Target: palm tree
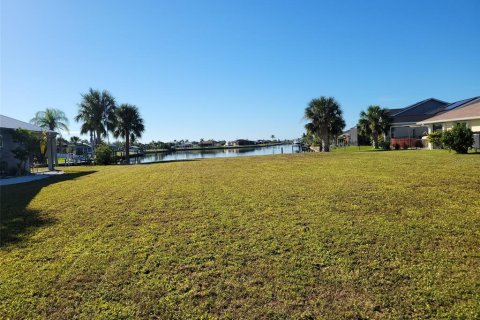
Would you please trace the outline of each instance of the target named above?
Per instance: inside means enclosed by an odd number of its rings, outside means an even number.
[[[144,127],[143,120],[140,115],[137,107],[133,105],[127,104],[123,104],[115,111],[116,117],[116,126],[113,132],[114,137],[116,138],[120,137],[125,139],[125,160],[128,165],[129,163],[129,157],[130,141],[131,139],[140,138],[145,129]]]
[[[82,101],[79,105],[79,110],[75,120],[78,122],[82,121],[81,132],[83,134],[90,133],[91,141],[95,144],[100,144],[102,136],[108,137],[108,131],[113,131],[115,127],[115,119],[116,121],[115,112],[116,107],[115,98],[106,90],[100,91],[90,88],[88,93],[82,95]]]
[[[342,114],[342,111],[338,102],[332,97],[323,97],[311,100],[308,106],[305,110],[304,119],[311,121],[305,125],[306,131],[316,136],[321,143],[321,152],[329,152],[329,146],[332,138],[342,131],[345,126]]]
[[[57,130],[63,130],[69,132],[68,126],[69,122],[64,112],[60,110],[52,108],[48,108],[44,111],[38,111],[35,115],[35,117],[30,120],[31,123],[46,129],[54,131]]]
[[[70,143],[74,143],[72,144],[76,145],[80,142],[80,138],[77,136],[73,136],[71,137],[70,138]]]
[[[361,134],[371,136],[372,140],[373,146],[376,150],[379,146],[379,135],[383,133],[385,136],[391,125],[391,118],[388,114],[387,109],[384,109],[377,105],[372,105],[368,107],[367,111],[361,111],[359,120],[358,125],[359,130]]]
[[[68,126],[69,122],[64,112],[58,109],[52,108],[46,108],[46,111],[38,111],[35,115],[35,117],[30,120],[31,123],[41,127],[49,130],[54,131],[58,130],[59,131],[63,130],[69,133],[69,129]],[[51,157],[55,159],[55,162],[58,166],[58,160],[55,152]],[[61,149],[62,140],[61,134],[57,141]]]
[[[95,133],[96,135],[96,123],[98,123],[98,116],[94,120],[95,110],[94,106],[88,103],[82,103],[79,107],[79,111],[75,119],[76,122],[82,122],[80,130],[80,134],[90,134],[90,143],[93,149],[96,139]]]

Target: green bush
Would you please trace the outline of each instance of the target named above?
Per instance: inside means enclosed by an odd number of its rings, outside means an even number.
[[[439,148],[443,148],[443,144],[442,140],[443,134],[442,132],[433,132],[429,134],[427,139],[429,143],[432,143],[433,147],[438,149]]]
[[[394,148],[395,150],[399,150],[400,148],[400,144],[396,143],[395,142]]]
[[[17,166],[17,174],[21,175],[28,173],[27,163],[32,162],[35,156],[40,154],[40,139],[36,135],[29,131],[24,129],[17,129],[12,132],[12,136],[13,140],[16,144],[16,148],[10,151],[18,161]]]
[[[417,148],[422,148],[424,147],[422,141],[420,140],[416,140],[414,145],[416,149]]]
[[[445,146],[449,149],[456,151],[456,153],[465,154],[467,153],[469,148],[473,145],[474,141],[472,129],[467,128],[465,124],[461,124],[457,123],[452,129],[444,132],[442,137],[442,141]]]
[[[101,144],[97,146],[95,153],[95,162],[98,164],[103,165],[107,165],[111,164],[115,162],[115,156],[114,156],[112,148],[107,145],[103,144]]]
[[[383,150],[390,150],[390,142],[388,141],[382,141],[380,142],[379,143],[379,147]]]

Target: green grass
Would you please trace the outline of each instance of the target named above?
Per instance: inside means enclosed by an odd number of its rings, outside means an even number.
[[[349,152],[366,151],[380,151],[378,150],[374,150],[372,146],[346,146],[344,147],[337,147],[331,151],[334,152]]]
[[[98,167],[69,167],[65,175],[27,184],[5,187],[1,189],[0,318],[91,319],[154,318],[167,319],[212,318],[249,319],[412,319],[479,319],[480,313],[480,155],[458,155],[442,151],[336,152],[329,154],[300,154],[162,163],[146,165]]]

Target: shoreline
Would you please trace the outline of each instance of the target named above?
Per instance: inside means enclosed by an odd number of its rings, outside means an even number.
[[[273,146],[280,145],[289,144],[291,143],[279,142],[278,143],[260,144],[254,145],[232,146],[224,146],[202,147],[182,148],[170,149],[150,150],[146,150],[142,153],[147,154],[166,152],[187,151],[209,150],[224,149],[231,149],[252,148],[257,148]]]

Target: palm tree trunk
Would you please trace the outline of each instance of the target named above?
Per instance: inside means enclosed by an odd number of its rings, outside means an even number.
[[[97,145],[101,143],[101,131],[99,130],[97,130],[96,139],[97,139],[96,143]]]
[[[126,133],[125,153],[125,160],[126,164],[130,164],[129,159],[129,155],[130,139],[130,135],[128,131]]]
[[[378,132],[374,131],[373,134],[373,145],[374,149],[377,149],[378,147]]]
[[[321,138],[322,146],[322,152],[329,152],[329,135],[327,131],[324,131],[322,134],[322,140]]]
[[[90,156],[94,157],[95,156],[96,148],[95,133],[92,129],[92,131],[90,131],[90,140],[92,152],[92,155]]]
[[[57,166],[59,165],[58,160],[58,153],[60,153],[62,152],[61,147],[61,145],[57,146],[57,142],[58,143],[62,142],[61,141],[60,139],[56,139],[55,137],[54,144],[55,148],[54,159],[55,166]],[[58,146],[59,152],[57,152],[57,148]]]

